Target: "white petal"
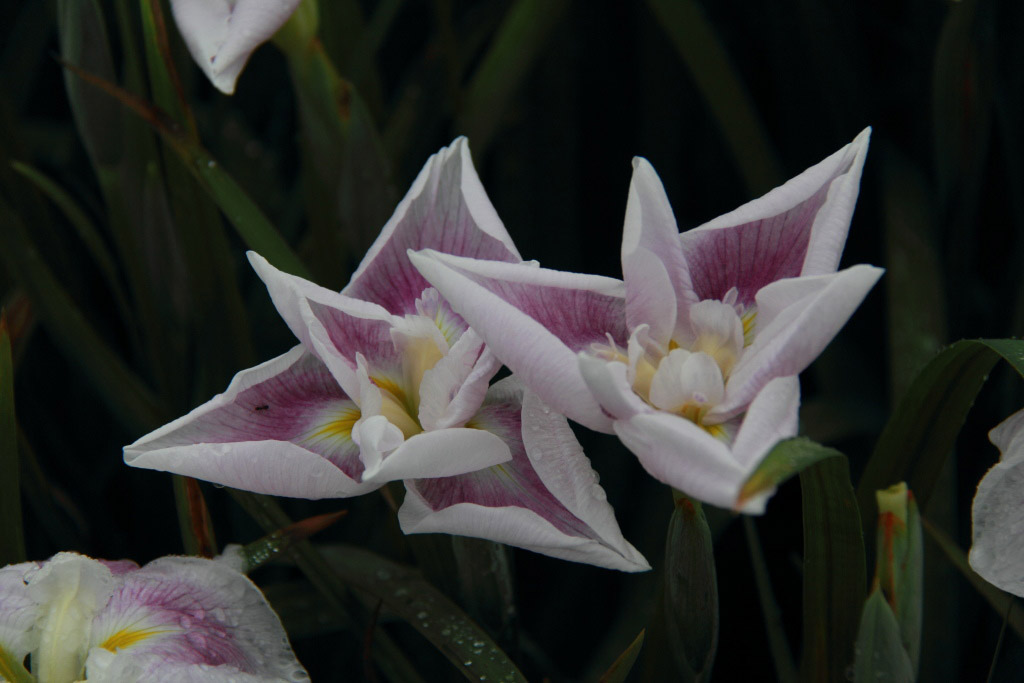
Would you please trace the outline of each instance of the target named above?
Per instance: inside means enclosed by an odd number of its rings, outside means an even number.
[[[501,365],[473,330],[467,330],[444,357],[424,373],[420,389],[419,419],[425,431],[462,426],[478,409],[487,391],[489,382]]]
[[[564,417],[548,408],[533,392],[526,391],[523,400],[523,439],[526,451],[534,468],[547,488],[566,509],[590,527],[602,544],[614,551],[631,567],[630,571],[642,571],[650,568],[643,556],[623,537],[605,493],[596,480],[596,474]]]
[[[226,391],[185,415],[143,437],[124,449],[125,463],[135,467],[176,473],[231,487],[275,495],[312,498],[357,496],[376,487],[358,483],[355,479],[362,471],[353,445],[340,435],[334,439],[316,435],[334,419],[335,406],[354,406],[318,362],[299,345],[287,353],[236,375]]]
[[[607,333],[623,343],[626,337],[621,283],[612,279],[543,270],[526,264],[510,264],[467,259],[426,251],[410,255],[415,266],[484,340],[497,358],[510,367],[520,380],[554,409],[595,430],[609,432],[610,423],[587,388],[576,362],[576,351],[589,348],[593,343],[606,343]]]
[[[266,286],[276,308],[292,332],[307,349],[319,357],[329,368],[345,391],[355,400],[359,401],[359,384],[355,376],[355,355],[362,352],[375,366],[382,358],[391,364],[396,363],[397,355],[390,340],[390,331],[398,319],[378,305],[341,295],[301,278],[278,270],[257,253],[251,251],[247,254],[252,266]]]
[[[630,419],[615,421],[615,431],[622,441],[637,457],[645,469],[655,478],[699,500],[724,508],[731,509],[744,479],[745,470],[736,463],[726,445],[689,420],[672,414],[658,412],[637,415]]]
[[[870,266],[858,265],[831,275],[777,281],[758,292],[758,316],[764,310],[767,321],[763,328],[759,319],[757,334],[751,346],[746,349],[733,371],[727,384],[725,402],[712,411],[713,416],[725,418],[742,412],[766,383],[774,378],[799,374],[819,355],[847,321],[882,274],[882,269]],[[789,296],[794,292],[801,294],[800,298]]]
[[[721,370],[713,358],[704,352],[692,353],[683,349],[675,349],[662,360],[651,382],[650,395],[651,402],[660,409],[677,413],[690,403],[710,407],[720,402],[724,394],[724,385]]]
[[[243,575],[221,562],[192,557],[164,557],[118,577],[119,583],[110,600],[93,621],[90,640],[94,648],[88,662],[89,680],[144,681],[307,681],[308,676],[292,652],[280,622],[257,587]],[[98,649],[114,649],[116,656],[95,655]]]
[[[254,49],[273,36],[295,10],[301,0],[171,0],[171,8],[183,38],[193,58],[215,86],[227,95],[233,93],[237,79]]]
[[[637,157],[633,161],[634,169],[627,202],[622,248],[622,264],[627,296],[626,313],[630,330],[642,324],[649,324],[651,337],[659,344],[666,346],[680,324],[685,325],[685,308],[696,300],[687,272],[674,216],[661,182],[653,168],[645,159]]]
[[[27,654],[38,646],[39,634],[34,628],[38,615],[38,606],[27,590],[26,576],[39,570],[39,563],[27,562],[0,568],[0,649],[4,650],[16,661],[23,662]]]
[[[590,390],[603,409],[616,419],[627,419],[640,412],[651,412],[651,410],[632,389],[627,377],[628,368],[622,362],[609,362],[586,353],[580,353],[578,359],[580,370]]]
[[[90,646],[89,641],[93,619],[107,603],[117,583],[110,570],[98,561],[73,553],[60,553],[47,562],[35,573],[27,577],[29,594],[39,606],[38,620],[39,642],[31,656],[33,672],[39,681],[78,681]]]
[[[484,430],[468,428],[451,428],[416,434],[408,439],[383,459],[376,469],[367,468],[363,481],[385,482],[404,479],[446,477],[474,471],[502,463],[512,458],[509,448],[500,438]]]
[[[972,545],[968,558],[971,566],[979,575],[1002,590],[1024,597],[1024,439],[1020,439],[1024,425],[1024,409],[1009,417],[990,432],[990,440],[1001,449],[1001,461],[989,470],[980,482],[973,502],[972,513],[973,522]]]

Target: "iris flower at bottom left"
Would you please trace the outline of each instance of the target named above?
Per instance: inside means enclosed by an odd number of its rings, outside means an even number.
[[[310,678],[293,653],[280,621],[255,584],[224,561],[189,557],[162,557],[141,567],[130,561],[107,562],[65,551],[44,562],[29,562],[0,568],[0,679],[43,683],[165,681],[180,682],[203,681],[249,683],[276,681],[306,681]]]

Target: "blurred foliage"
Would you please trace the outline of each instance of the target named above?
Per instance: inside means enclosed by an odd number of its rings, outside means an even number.
[[[933,360],[936,350],[956,339],[1024,334],[1024,14],[1014,0],[908,0],[899,3],[798,0],[587,2],[520,0],[322,0],[318,40],[285,55],[271,44],[257,50],[230,99],[213,90],[188,57],[164,3],[142,0],[15,0],[0,4],[0,305],[6,307],[17,411],[8,406],[9,380],[0,369],[0,460],[8,473],[19,463],[27,556],[40,560],[62,549],[142,562],[182,550],[172,478],[122,466],[120,447],[225,388],[232,374],[293,344],[243,255],[253,245],[293,272],[310,272],[324,285],[340,288],[429,153],[467,133],[484,185],[523,255],[555,268],[616,275],[631,156],[645,155],[660,173],[682,229],[699,225],[825,157],[870,124],[875,133],[843,262],[885,265],[888,276],[803,380],[802,432],[842,451],[782,485],[756,526],[765,546],[752,563],[744,530],[729,513],[705,508],[720,590],[716,679],[771,678],[773,642],[805,643],[796,658],[842,676],[844,662],[830,645],[853,632],[868,588],[855,530],[876,528],[866,501],[876,489],[912,474],[876,453],[897,452],[933,490],[919,499],[942,551],[931,555],[964,569],[971,497],[979,477],[997,458],[984,433],[1024,402],[1019,380],[1005,369],[983,382],[1002,349],[956,346]],[[343,501],[270,500],[182,483],[177,497],[194,542],[251,542],[300,518],[346,509],[348,514],[316,540],[361,548],[343,572],[306,540],[254,575],[286,618],[297,653],[316,679],[460,680],[461,674],[415,629],[417,612],[373,598],[373,556],[435,601],[469,613],[489,600],[513,610],[516,623],[475,614],[528,680],[624,680],[661,681],[674,665],[672,633],[666,632],[663,554],[673,501],[615,439],[579,433],[628,537],[656,568],[646,575],[627,575],[514,550],[509,565],[481,584],[420,565],[433,586],[408,567],[425,555],[399,531],[387,500],[378,493]],[[1006,607],[998,592],[979,593],[955,572],[926,589],[920,680],[973,680],[989,670]],[[956,424],[941,424],[926,448],[903,450],[893,435],[871,450],[891,408],[904,394],[920,404],[957,403]],[[1016,680],[1024,654],[1017,617],[993,669],[993,680]],[[437,557],[465,568],[497,551],[438,537]],[[62,66],[55,56],[116,86],[133,111]],[[939,362],[971,365],[948,381],[972,385],[949,399]],[[960,596],[935,624],[928,620],[931,594]],[[785,638],[767,639],[756,611],[759,599]],[[950,448],[960,454],[947,485],[935,484]],[[863,521],[858,519],[847,470],[861,491]],[[845,546],[819,529],[842,526]],[[854,563],[845,574],[827,571],[845,560]],[[819,651],[812,635],[830,632]]]

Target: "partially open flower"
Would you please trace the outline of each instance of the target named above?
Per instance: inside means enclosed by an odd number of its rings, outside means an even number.
[[[35,679],[47,683],[70,683],[83,680],[122,683],[150,681],[217,681],[234,682],[308,681],[308,674],[294,656],[280,622],[257,587],[225,562],[192,557],[162,557],[140,568],[133,561],[105,562],[73,553],[60,553],[47,561],[18,564],[0,568],[0,676],[13,681],[26,677],[25,658]]]

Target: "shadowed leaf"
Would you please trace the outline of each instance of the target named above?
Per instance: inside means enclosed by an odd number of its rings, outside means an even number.
[[[839,451],[821,445],[804,437],[795,437],[781,441],[775,445],[750,476],[741,488],[735,507],[738,511],[748,500],[759,494],[768,491],[773,491],[781,484],[811,465],[824,459],[843,456]]]
[[[22,562],[26,560],[21,504],[17,428],[14,401],[14,383],[11,341],[4,312],[0,310],[0,566]],[[4,662],[0,657],[0,668]]]
[[[632,642],[618,657],[604,674],[598,679],[598,683],[623,683],[631,671],[637,659],[642,648],[646,631],[642,629]]]

